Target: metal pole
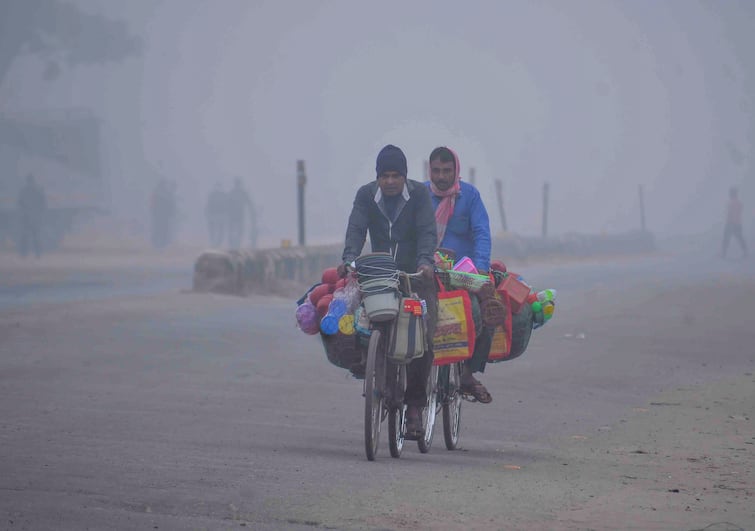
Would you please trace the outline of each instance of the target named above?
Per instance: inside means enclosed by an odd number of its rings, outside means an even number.
[[[305,246],[305,213],[304,194],[306,182],[306,177],[305,164],[303,160],[297,160],[297,177],[298,199],[298,240],[299,246]]]
[[[495,185],[498,207],[503,230],[505,232],[507,232],[507,223],[504,209],[502,189],[502,182],[500,179],[496,179],[494,183]]]
[[[543,185],[543,201],[542,224],[542,237],[547,239],[548,227],[548,210],[549,188],[549,183],[545,182]]]
[[[423,167],[424,171],[423,180],[425,181],[429,181],[430,179],[430,167],[429,162],[430,161],[426,160],[423,163]]]
[[[644,194],[643,187],[640,183],[638,186],[639,199],[640,213],[641,227],[642,233],[646,231],[645,211],[644,200]]]
[[[476,185],[476,172],[474,167],[470,167],[469,172],[469,183],[474,186]]]

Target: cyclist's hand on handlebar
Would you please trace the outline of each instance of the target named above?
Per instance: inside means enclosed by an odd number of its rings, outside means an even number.
[[[434,276],[434,266],[427,264],[421,264],[417,269],[417,273],[422,273],[423,277],[428,280],[432,280]]]
[[[353,269],[350,263],[346,262],[344,262],[337,267],[337,271],[339,278],[345,278],[349,273]]]

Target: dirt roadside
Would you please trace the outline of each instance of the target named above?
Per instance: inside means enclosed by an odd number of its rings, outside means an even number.
[[[531,472],[535,477],[554,482],[565,490],[575,492],[582,501],[553,515],[553,520],[546,522],[520,522],[522,529],[615,529],[662,530],[675,529],[742,530],[755,529],[755,377],[749,373],[739,378],[720,381],[710,385],[682,388],[657,396],[644,407],[634,408],[632,416],[617,425],[603,428],[593,437],[574,436],[559,449],[560,464],[536,464]]]

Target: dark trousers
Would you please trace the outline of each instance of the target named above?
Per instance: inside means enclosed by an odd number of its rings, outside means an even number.
[[[41,255],[40,228],[38,224],[27,222],[22,223],[22,224],[19,242],[19,252],[21,256],[26,257],[31,250],[38,259]]]
[[[492,345],[492,339],[493,331],[483,324],[481,308],[479,298],[476,294],[470,292],[470,297],[472,308],[473,319],[475,328],[475,346],[472,356],[463,363],[470,369],[472,373],[484,372],[489,353]]]
[[[410,406],[425,407],[427,400],[427,384],[434,357],[432,341],[437,321],[438,308],[437,287],[434,280],[430,281],[424,278],[412,279],[412,288],[420,298],[424,299],[427,303],[426,332],[427,348],[423,356],[410,362],[407,368],[407,387],[405,395],[405,403]]]
[[[725,257],[731,237],[735,237],[738,241],[745,255],[748,253],[746,243],[743,237],[742,225],[738,224],[729,224],[727,223],[725,227],[722,245],[722,256]]]

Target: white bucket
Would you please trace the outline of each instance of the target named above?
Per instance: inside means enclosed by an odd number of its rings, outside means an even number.
[[[388,321],[397,317],[399,310],[400,298],[398,292],[394,291],[373,294],[363,296],[363,302],[366,314],[371,321],[377,322]]]

